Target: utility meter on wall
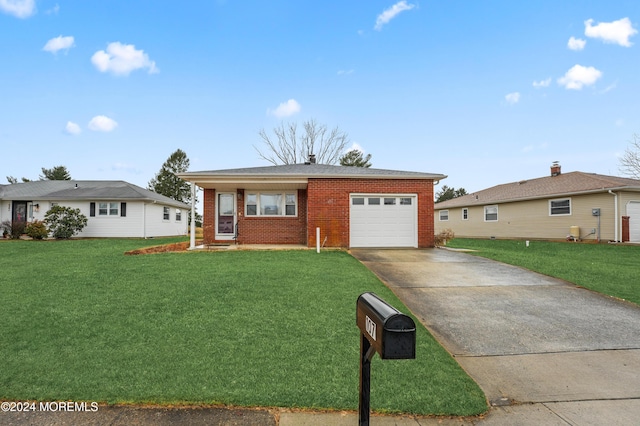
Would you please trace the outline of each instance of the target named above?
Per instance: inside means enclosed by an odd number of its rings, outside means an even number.
[[[592,216],[600,216],[600,208],[593,208],[592,211]]]

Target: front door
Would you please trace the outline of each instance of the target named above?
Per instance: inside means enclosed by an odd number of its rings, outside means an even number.
[[[217,202],[217,213],[216,238],[221,239],[232,239],[235,235],[235,219],[236,215],[235,208],[235,193],[218,193]]]
[[[17,223],[25,223],[27,220],[27,201],[13,201],[13,207],[12,222]]]

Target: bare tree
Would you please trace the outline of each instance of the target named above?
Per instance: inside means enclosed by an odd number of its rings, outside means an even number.
[[[280,124],[280,126],[273,129],[274,136],[270,136],[263,128],[259,133],[265,145],[264,151],[254,147],[261,158],[275,165],[303,163],[307,160],[310,154],[315,154],[316,162],[322,164],[337,164],[350,142],[347,134],[336,127],[330,131],[325,124],[318,124],[314,119],[303,122],[304,135],[299,135],[297,123]]]
[[[620,165],[619,170],[624,174],[632,177],[636,179],[640,179],[640,135],[634,133],[633,139],[630,143],[631,146],[626,149],[624,156],[620,158]]]

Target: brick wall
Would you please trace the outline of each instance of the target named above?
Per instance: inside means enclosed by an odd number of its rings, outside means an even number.
[[[307,240],[306,236],[307,229],[306,225],[307,207],[307,190],[298,190],[297,194],[298,200],[298,214],[295,218],[286,216],[274,217],[244,216],[244,200],[238,197],[238,202],[237,211],[243,213],[238,218],[238,244],[306,244]],[[238,192],[243,194],[244,199],[244,191],[240,189]]]
[[[309,179],[308,190],[308,246],[315,246],[316,226],[321,228],[321,245],[326,240],[323,246],[332,247],[349,247],[349,230],[350,193],[361,193],[418,194],[418,247],[434,247],[434,215],[433,180],[404,180],[372,179]]]
[[[237,196],[238,226],[238,244],[306,244],[310,247],[315,246],[316,226],[321,228],[321,244],[326,237],[325,247],[349,247],[349,229],[350,193],[411,194],[418,194],[418,247],[434,247],[433,181],[412,179],[402,180],[374,179],[309,179],[307,190],[298,190],[298,217],[244,217],[244,190],[238,191],[243,197]],[[205,243],[215,243],[215,190],[205,189],[204,194],[203,231]]]
[[[275,217],[245,216],[244,205],[244,190],[238,189],[236,199],[238,244],[307,244],[307,228],[306,224],[307,210],[307,190],[298,190],[298,215],[294,217]],[[204,189],[203,220],[203,239],[206,244],[221,242],[229,242],[229,240],[216,240],[215,233],[215,206],[216,194],[214,189]]]

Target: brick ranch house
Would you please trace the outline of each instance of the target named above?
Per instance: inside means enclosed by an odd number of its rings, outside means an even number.
[[[320,227],[320,243],[325,247],[434,247],[434,183],[447,176],[438,174],[316,164],[312,158],[306,164],[299,164],[180,173],[179,177],[204,190],[203,227],[205,244],[222,243],[253,244],[292,244],[312,247],[316,245],[316,229]]]

